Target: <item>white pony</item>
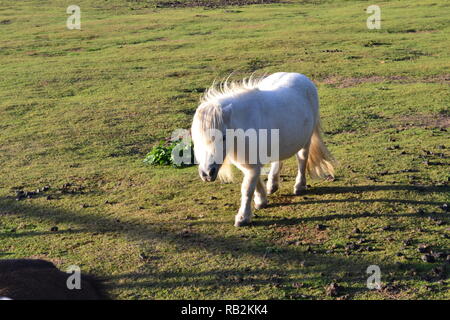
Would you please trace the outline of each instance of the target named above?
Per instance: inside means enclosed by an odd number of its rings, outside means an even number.
[[[306,76],[296,73],[279,72],[257,80],[251,78],[240,82],[222,83],[218,88],[213,84],[203,96],[194,116],[191,131],[196,159],[199,164],[199,173],[202,181],[214,181],[218,175],[223,180],[231,180],[231,163],[243,172],[244,176],[241,189],[241,206],[235,218],[235,227],[250,224],[252,217],[251,202],[254,194],[255,209],[267,207],[267,195],[276,192],[279,187],[279,180],[282,161],[296,154],[298,162],[298,173],[293,192],[299,196],[306,188],[306,171],[313,177],[334,176],[332,157],[323,143],[320,132],[319,101],[316,87]],[[230,130],[266,129],[278,129],[278,159],[271,159],[271,166],[266,189],[260,176],[264,164],[259,157],[256,163],[249,162],[249,144],[247,139],[244,153],[238,151],[235,144],[224,143]],[[220,132],[220,139],[210,134],[211,131]],[[217,161],[218,156],[223,156],[224,161]],[[257,144],[261,143],[261,138],[257,136]],[[268,145],[266,149],[270,150],[273,145]],[[267,145],[271,139],[267,139]]]

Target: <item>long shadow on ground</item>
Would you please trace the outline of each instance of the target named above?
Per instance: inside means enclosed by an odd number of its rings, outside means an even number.
[[[384,261],[374,261],[366,257],[361,253],[355,253],[350,256],[326,253],[319,250],[311,252],[294,246],[287,246],[275,251],[267,250],[274,245],[272,241],[247,239],[234,235],[221,235],[216,232],[208,233],[190,232],[188,236],[174,231],[171,227],[174,223],[163,222],[150,224],[122,222],[118,224],[115,218],[85,213],[81,214],[67,210],[43,207],[27,202],[18,202],[8,198],[0,198],[0,208],[10,214],[23,215],[56,224],[61,223],[69,223],[74,224],[84,231],[99,232],[115,232],[123,235],[132,240],[140,241],[147,240],[172,244],[179,250],[204,250],[215,255],[230,255],[237,259],[255,259],[255,261],[267,261],[267,266],[255,269],[237,267],[217,268],[205,271],[184,271],[162,272],[143,269],[135,272],[108,277],[115,288],[151,288],[155,291],[159,288],[175,288],[183,286],[223,287],[228,288],[246,285],[258,286],[263,285],[273,285],[279,287],[286,292],[286,297],[291,297],[292,285],[292,276],[299,281],[306,278],[301,266],[307,261],[310,265],[309,270],[321,275],[317,280],[325,284],[334,279],[342,277],[342,272],[347,273],[345,281],[352,283],[352,288],[345,292],[351,294],[364,289],[367,276],[365,272],[369,265],[378,264],[385,274],[394,273],[399,275],[396,279],[412,280],[411,276],[405,277],[399,271],[406,267]],[[411,186],[365,186],[361,187],[327,187],[315,188],[314,194],[373,191],[380,190],[409,190]],[[274,223],[291,224],[314,220],[344,219],[351,216],[345,214],[335,214],[322,217],[305,218],[256,222],[256,227]],[[448,192],[448,187],[424,187],[421,192]],[[284,265],[299,265],[298,269],[285,270],[276,267]],[[23,235],[9,235],[13,237],[42,235],[45,233],[28,233]],[[404,216],[418,217],[417,214],[399,214]],[[192,226],[200,225],[205,222],[195,221]],[[320,200],[309,203],[324,203]],[[8,234],[1,234],[3,239]],[[431,203],[416,201],[414,203]],[[392,199],[384,199],[391,201],[399,201]],[[440,204],[438,201],[431,204]]]

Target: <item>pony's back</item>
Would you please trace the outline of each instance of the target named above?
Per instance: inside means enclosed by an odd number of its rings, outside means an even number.
[[[275,90],[283,87],[286,88],[295,88],[299,89],[304,88],[315,88],[314,84],[309,78],[304,75],[299,73],[278,72],[264,78],[258,83],[257,88],[261,90]]]

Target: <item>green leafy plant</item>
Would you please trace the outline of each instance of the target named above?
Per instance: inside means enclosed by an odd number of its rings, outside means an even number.
[[[154,165],[171,165],[177,168],[187,167],[193,165],[193,146],[192,142],[188,143],[188,144],[180,140],[167,142],[165,141],[160,141],[160,143],[152,148],[151,150],[146,156],[143,162],[147,164]],[[174,154],[174,148],[177,148],[176,152],[177,151],[184,155],[187,155],[188,161],[183,162],[179,163],[175,160]]]

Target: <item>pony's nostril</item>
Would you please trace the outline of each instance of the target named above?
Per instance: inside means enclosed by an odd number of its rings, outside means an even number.
[[[207,177],[207,174],[203,171],[201,171],[201,176],[203,177]]]

